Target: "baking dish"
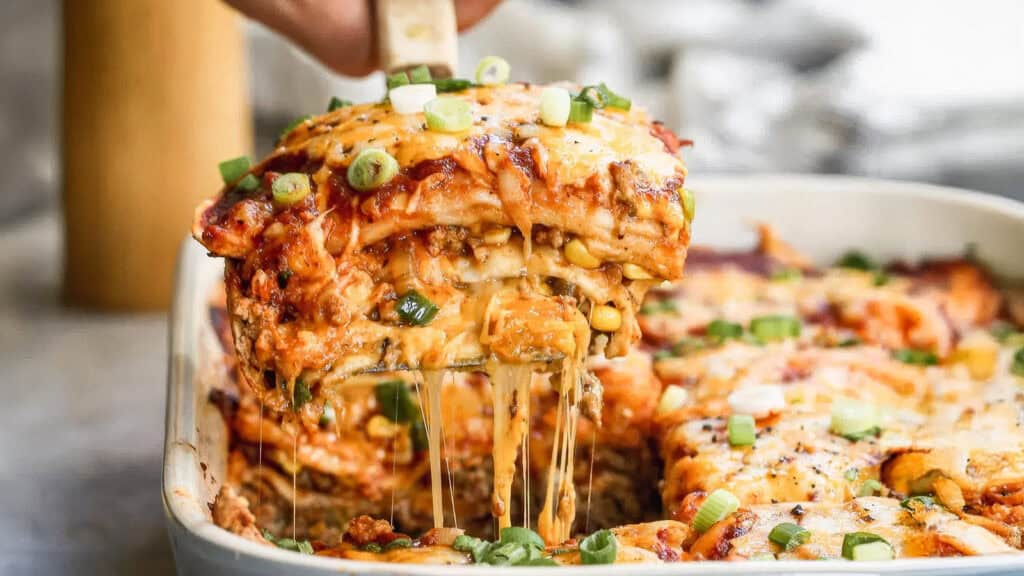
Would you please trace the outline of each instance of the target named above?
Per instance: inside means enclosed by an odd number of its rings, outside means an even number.
[[[726,248],[749,247],[755,242],[752,221],[770,222],[783,237],[819,262],[829,262],[852,246],[884,259],[960,254],[968,245],[1005,281],[1024,278],[1024,260],[1019,255],[1024,236],[1024,204],[971,192],[920,184],[839,177],[779,176],[692,178],[698,206],[694,235],[696,243]],[[179,574],[404,574],[441,575],[453,569],[445,567],[356,562],[307,556],[258,545],[224,531],[211,522],[208,504],[224,472],[228,436],[219,412],[205,400],[210,384],[225,376],[219,367],[218,349],[208,322],[208,300],[221,275],[222,261],[208,258],[200,245],[186,239],[181,252],[171,326],[163,491],[163,500]],[[666,565],[536,568],[529,572],[541,576],[585,571],[589,574],[943,574],[1014,574],[1024,572],[1024,556],[988,556],[967,558],[907,559],[881,563],[815,562],[680,563]],[[468,567],[455,569],[466,574],[505,572],[515,569]]]

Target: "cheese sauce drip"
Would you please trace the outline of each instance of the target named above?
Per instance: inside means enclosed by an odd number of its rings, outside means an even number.
[[[493,441],[492,450],[493,472],[492,513],[498,520],[499,530],[511,526],[511,491],[516,468],[517,453],[523,444],[523,439],[528,430],[530,397],[529,392],[534,369],[530,364],[512,365],[492,361],[486,366],[493,389]]]
[[[427,425],[429,458],[434,526],[439,528],[444,526],[443,497],[443,488],[441,480],[441,431],[443,424],[441,412],[441,400],[442,388],[446,372],[442,371],[423,371],[423,376],[429,408]]]

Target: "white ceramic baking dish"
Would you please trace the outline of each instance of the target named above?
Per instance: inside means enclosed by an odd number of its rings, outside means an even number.
[[[925,255],[959,255],[968,243],[1004,279],[1024,279],[1024,204],[982,194],[918,184],[834,177],[756,176],[752,177],[691,179],[697,200],[696,243],[721,247],[750,247],[756,241],[750,223],[763,220],[776,226],[781,236],[820,262],[829,262],[853,246],[879,257],[915,259]],[[217,349],[209,326],[208,299],[221,274],[222,262],[209,258],[198,244],[187,240],[181,252],[171,326],[163,496],[166,516],[179,574],[282,575],[366,574],[449,576],[453,573],[492,575],[524,571],[515,568],[445,567],[356,562],[307,556],[254,544],[212,525],[208,504],[220,478],[224,476],[227,436],[219,412],[206,401],[209,384],[225,375],[218,370]],[[538,568],[528,570],[531,576],[551,576],[584,573],[588,575],[791,574],[922,574],[933,575],[1024,574],[1024,555],[937,559],[910,559],[871,564],[840,561],[803,562],[683,563],[670,565]]]

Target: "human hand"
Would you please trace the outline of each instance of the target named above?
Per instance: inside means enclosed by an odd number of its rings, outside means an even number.
[[[365,76],[380,67],[374,23],[372,0],[224,0],[244,14],[287,37],[336,72],[351,76]],[[469,28],[488,14],[502,0],[453,0],[459,31]]]

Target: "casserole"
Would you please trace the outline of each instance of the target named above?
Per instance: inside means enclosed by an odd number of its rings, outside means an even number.
[[[694,231],[697,243],[726,249],[752,245],[751,220],[770,222],[786,238],[818,262],[829,262],[852,246],[883,259],[901,258],[912,260],[927,255],[959,254],[967,243],[975,243],[977,254],[1005,279],[1024,277],[1024,263],[1014,257],[1024,230],[1024,207],[1012,201],[931,186],[844,178],[770,176],[695,180],[699,214]],[[204,329],[206,305],[212,288],[219,279],[219,265],[203,255],[202,249],[189,244],[183,249],[172,325],[167,434],[164,479],[164,501],[180,573],[219,573],[264,574],[288,572],[306,574],[335,573],[339,570],[371,574],[441,574],[439,568],[350,562],[296,555],[246,542],[212,525],[207,506],[223,473],[227,438],[218,411],[206,402],[206,388],[213,378],[224,377],[211,353],[212,331]],[[693,563],[637,567],[610,566],[585,569],[592,573],[888,573],[892,572],[925,574],[1010,573],[1024,569],[1024,559],[1013,555],[966,558],[912,559],[881,563],[818,562],[728,563]],[[582,570],[562,566],[554,570]]]

